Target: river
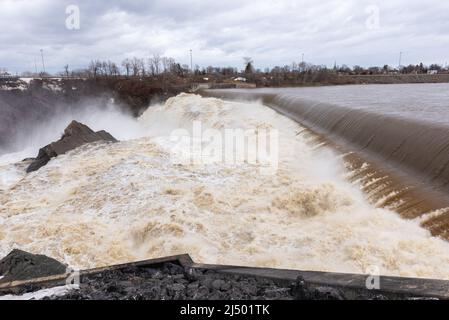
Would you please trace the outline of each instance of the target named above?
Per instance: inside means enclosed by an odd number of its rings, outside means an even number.
[[[0,257],[14,248],[49,255],[79,269],[183,253],[189,253],[196,262],[356,273],[378,270],[380,274],[449,279],[449,243],[431,234],[418,219],[405,219],[392,209],[379,206],[369,200],[360,182],[349,178],[355,173],[348,169],[342,156],[331,147],[320,143],[304,126],[258,102],[236,102],[182,93],[161,105],[151,106],[137,121],[124,116],[123,121],[114,115],[114,124],[102,123],[102,129],[110,130],[121,141],[117,143],[87,145],[51,160],[49,164],[36,172],[25,174],[24,167],[13,155],[3,155],[0,160]],[[253,161],[250,148],[241,161],[224,161],[222,156],[212,161],[174,161],[173,153],[186,141],[178,137],[193,134],[199,123],[202,133],[223,133],[225,142],[226,129],[240,129],[246,132],[271,131],[275,138],[276,162]],[[201,150],[210,150],[211,139],[200,141]]]

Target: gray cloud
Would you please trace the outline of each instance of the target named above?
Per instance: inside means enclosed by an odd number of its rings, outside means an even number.
[[[262,68],[291,63],[301,59],[301,53],[305,53],[306,60],[313,63],[332,65],[336,60],[338,64],[382,65],[387,64],[396,65],[399,51],[404,51],[404,63],[444,63],[449,60],[449,2],[445,0],[397,0],[382,2],[353,0],[293,1],[282,0],[260,1],[208,1],[192,0],[188,1],[136,0],[121,1],[55,0],[0,0],[0,66],[15,72],[34,69],[34,60],[39,57],[40,48],[44,49],[47,67],[52,72],[60,71],[66,63],[75,68],[86,66],[91,59],[109,59],[117,61],[134,56],[146,57],[155,52],[173,57],[183,63],[188,63],[190,47],[194,52],[194,63],[202,66],[213,65],[242,67],[242,56],[252,56],[258,68]],[[81,12],[81,30],[68,30],[65,26],[65,7],[70,4],[78,5]],[[379,10],[379,25],[375,28],[368,28],[366,23],[372,21],[372,8]]]

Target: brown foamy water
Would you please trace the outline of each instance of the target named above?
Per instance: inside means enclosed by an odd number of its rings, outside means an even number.
[[[15,248],[49,255],[79,268],[91,267],[183,253],[188,253],[198,262],[357,273],[363,273],[373,266],[377,266],[382,274],[449,279],[449,243],[433,236],[415,220],[405,220],[392,210],[377,207],[368,200],[359,181],[348,179],[353,173],[347,170],[341,157],[328,147],[319,145],[295,122],[258,103],[243,103],[183,94],[167,101],[165,105],[149,108],[138,122],[141,137],[112,144],[97,144],[85,146],[54,159],[38,171],[25,176],[19,164],[1,162],[0,209],[0,257]],[[257,164],[244,163],[237,165],[220,162],[203,165],[174,165],[171,160],[172,142],[169,137],[171,130],[182,128],[191,129],[194,120],[200,120],[205,128],[242,128],[269,127],[279,130],[279,164],[275,175],[261,175]]]

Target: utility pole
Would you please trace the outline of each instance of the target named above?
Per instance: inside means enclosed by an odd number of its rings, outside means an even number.
[[[40,49],[42,62],[43,72],[44,74],[45,72],[45,65],[44,60],[43,49]]]
[[[401,51],[399,55],[399,60],[398,71],[400,71],[402,60],[402,56],[403,52]]]
[[[194,72],[193,67],[193,60],[192,53],[192,49],[190,49],[190,62],[192,74]]]

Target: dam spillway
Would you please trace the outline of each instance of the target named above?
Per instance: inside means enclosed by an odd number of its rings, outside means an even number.
[[[449,105],[449,84],[429,84],[409,85],[371,85],[304,88],[230,89],[204,90],[203,95],[227,99],[260,101],[323,136],[339,146],[344,146],[343,151],[358,154],[375,165],[375,169],[370,169],[362,174],[370,185],[371,190],[375,190],[377,199],[391,197],[389,201],[382,203],[389,206],[396,201],[395,209],[407,218],[418,218],[434,211],[430,217],[423,217],[423,224],[434,234],[447,239],[449,235],[449,199],[447,195],[449,184]],[[348,156],[352,162],[357,158],[359,169],[365,163],[358,157]],[[372,179],[377,179],[373,184]]]

